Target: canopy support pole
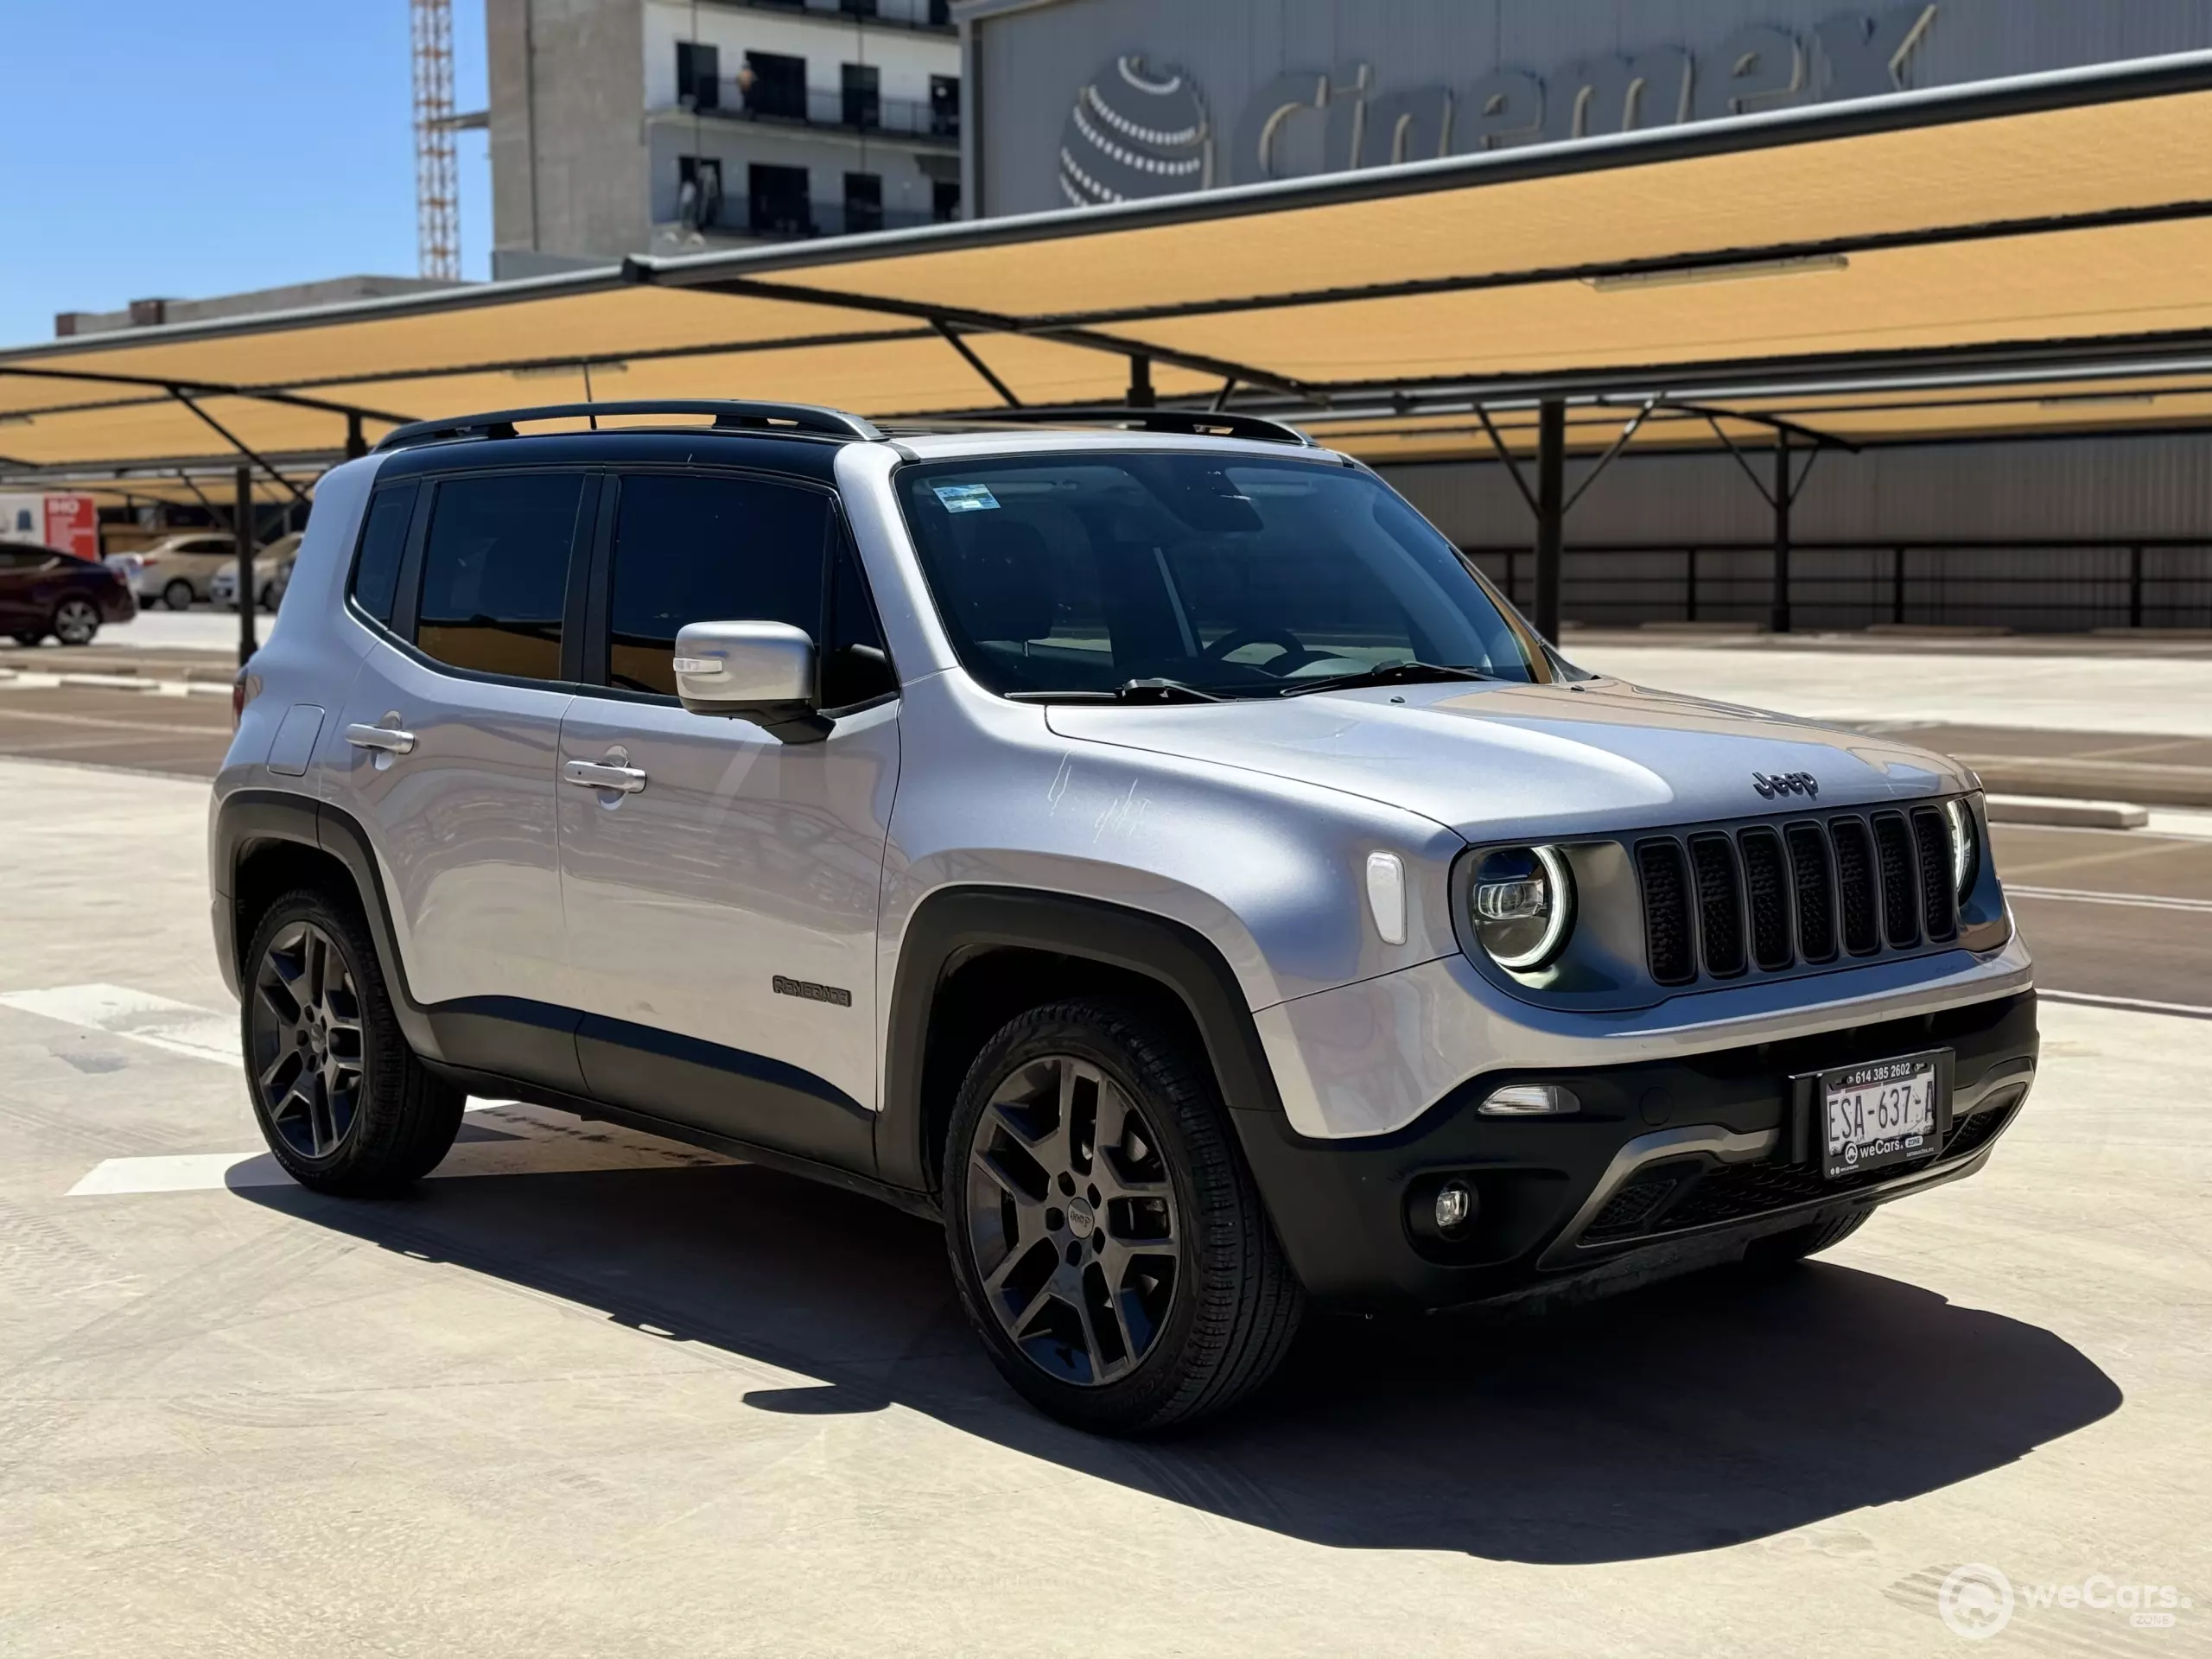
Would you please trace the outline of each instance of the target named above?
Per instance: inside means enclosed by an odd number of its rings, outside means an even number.
[[[1790,579],[1792,485],[1790,467],[1790,435],[1786,429],[1777,429],[1775,454],[1776,474],[1773,497],[1775,516],[1773,581],[1770,625],[1771,632],[1781,635],[1791,632]]]
[[[240,624],[238,661],[243,667],[256,652],[256,596],[254,584],[254,530],[253,468],[242,461],[235,469],[234,537],[237,553],[238,583],[237,595]]]
[[[1561,624],[1561,571],[1565,508],[1564,481],[1566,406],[1562,399],[1547,398],[1539,406],[1536,507],[1535,624],[1542,639],[1556,645]]]
[[[368,454],[361,415],[358,410],[348,413],[344,453],[347,460],[359,459]]]
[[[1150,408],[1154,406],[1155,401],[1151,373],[1151,360],[1149,357],[1133,353],[1129,358],[1130,377],[1126,402],[1129,408]]]

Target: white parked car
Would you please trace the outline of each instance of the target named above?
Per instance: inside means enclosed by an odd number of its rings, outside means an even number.
[[[254,562],[257,606],[273,613],[281,604],[302,536],[296,532],[282,537],[256,553]],[[208,582],[210,601],[219,608],[237,608],[237,564],[234,552],[216,571]]]

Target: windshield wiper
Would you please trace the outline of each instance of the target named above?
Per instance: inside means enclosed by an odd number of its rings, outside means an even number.
[[[1229,698],[1176,680],[1165,678],[1134,678],[1112,690],[1020,690],[1006,693],[1010,700],[1040,702],[1176,703],[1224,702]]]
[[[1278,696],[1294,696],[1314,692],[1426,682],[1496,680],[1503,677],[1469,668],[1408,660],[1382,664],[1367,671],[1298,681],[1284,688]]]

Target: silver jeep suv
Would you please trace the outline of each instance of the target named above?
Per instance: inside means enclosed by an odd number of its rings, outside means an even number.
[[[836,1183],[943,1220],[954,1275],[981,1339],[1009,1382],[1049,1413],[1104,1432],[1156,1430],[1237,1401],[1278,1364],[1307,1306],[1424,1308],[1614,1283],[1749,1255],[1785,1262],[1834,1243],[1879,1204],[1977,1171],[2028,1093],[2038,1051],[2030,966],[1993,871],[1977,781],[1951,760],[1897,742],[1634,687],[1573,668],[1419,515],[1365,467],[1262,421],[1154,410],[912,433],[805,406],[600,405],[632,425],[579,432],[580,410],[522,411],[404,429],[322,480],[287,605],[242,682],[243,713],[211,810],[214,934],[237,991],[251,1102],[275,1156],[317,1191],[389,1194],[440,1162],[469,1093],[555,1105]]]

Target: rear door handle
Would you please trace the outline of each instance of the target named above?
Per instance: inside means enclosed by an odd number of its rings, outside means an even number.
[[[404,754],[411,752],[416,742],[415,734],[408,731],[379,725],[355,723],[347,726],[345,732],[346,741],[352,746],[397,754]]]
[[[634,794],[645,789],[648,777],[644,770],[630,766],[581,760],[567,760],[562,767],[563,782],[580,786]]]

